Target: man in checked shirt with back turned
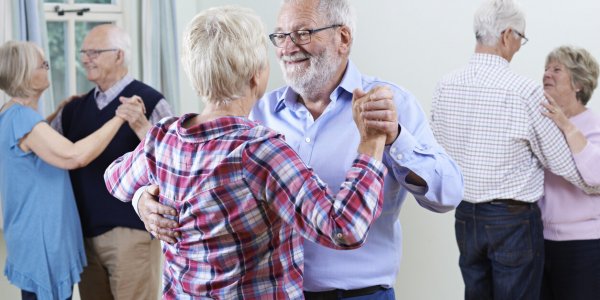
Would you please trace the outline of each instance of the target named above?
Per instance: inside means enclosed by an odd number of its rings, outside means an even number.
[[[460,253],[459,263],[465,284],[465,299],[539,299],[544,257],[544,249],[540,211],[536,203],[543,196],[544,167],[590,193],[599,193],[598,187],[587,186],[579,175],[563,135],[550,119],[542,116],[540,103],[545,100],[542,86],[511,71],[508,66],[514,54],[526,43],[524,14],[513,0],[492,0],[484,2],[475,15],[474,27],[477,43],[475,52],[467,66],[442,78],[434,94],[432,113],[432,127],[437,140],[457,162],[462,170],[465,183],[464,199],[456,210],[455,230]]]

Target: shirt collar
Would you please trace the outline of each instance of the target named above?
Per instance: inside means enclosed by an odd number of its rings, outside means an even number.
[[[195,113],[190,113],[182,116],[177,122],[177,132],[182,139],[188,142],[204,142],[216,139],[222,136],[241,130],[247,130],[257,125],[255,122],[243,117],[225,116],[187,128],[182,126],[186,121],[199,115]]]
[[[112,101],[115,97],[121,93],[125,88],[128,85],[134,80],[133,77],[127,74],[107,90],[102,92],[97,85],[94,90],[94,95],[97,102],[101,98],[105,101],[108,102]],[[103,97],[99,97],[102,93]]]
[[[347,66],[341,81],[337,87],[333,91],[330,96],[330,99],[334,102],[348,94],[351,100],[353,90],[357,88],[362,88],[362,76],[357,67],[349,59],[347,65]],[[297,108],[298,102],[298,94],[289,86],[286,87],[278,92],[277,97],[277,104],[274,112],[278,112],[287,107],[293,109]]]
[[[496,65],[509,67],[509,62],[501,56],[493,54],[481,53],[475,53],[471,58],[470,63],[475,64],[477,64]]]

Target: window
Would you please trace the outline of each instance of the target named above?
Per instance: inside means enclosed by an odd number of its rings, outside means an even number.
[[[48,58],[51,68],[54,101],[60,101],[68,96],[89,91],[94,85],[87,80],[78,52],[85,36],[90,29],[100,24],[113,23],[122,26],[123,10],[121,0],[45,0],[44,6],[47,29],[49,49]]]

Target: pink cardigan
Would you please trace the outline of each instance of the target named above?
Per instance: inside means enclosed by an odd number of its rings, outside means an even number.
[[[545,171],[545,196],[539,201],[543,222],[545,239],[554,241],[577,240],[600,239],[600,195],[588,195],[562,178],[548,171]],[[578,169],[586,183],[590,185],[600,185],[600,116],[588,109],[570,119],[588,139],[588,143],[582,151],[573,156]]]

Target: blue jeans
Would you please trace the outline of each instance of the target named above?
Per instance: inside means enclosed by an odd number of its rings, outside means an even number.
[[[346,298],[344,299],[351,300],[395,300],[395,296],[394,289],[392,288],[388,288],[390,289],[382,290],[370,295],[356,297]]]
[[[598,299],[600,296],[600,239],[594,240],[553,241],[545,240],[545,250],[546,256],[545,261],[541,295],[541,299],[548,300],[553,300],[568,299],[577,300]]]
[[[539,299],[542,277],[544,257],[543,231],[539,207],[535,203],[529,204],[508,200],[495,200],[489,203],[473,204],[463,201],[459,205],[456,210],[455,232],[460,254],[459,264],[465,285],[465,300],[478,300],[493,299],[498,300]]]

